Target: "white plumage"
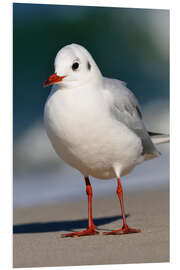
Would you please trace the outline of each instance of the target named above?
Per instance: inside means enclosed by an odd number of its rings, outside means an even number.
[[[126,87],[124,82],[117,80],[105,78],[102,75],[90,54],[81,46],[75,44],[71,44],[60,50],[55,59],[55,71],[58,76],[66,76],[61,82],[54,84],[45,106],[45,114],[44,114],[46,130],[56,152],[62,159],[73,167],[79,170],[84,176],[91,175],[97,178],[104,179],[109,179],[122,176],[129,172],[138,164],[147,159],[155,157],[159,155],[148,134],[141,118],[139,105],[134,95]],[[72,65],[75,61],[79,63],[79,70],[73,72]],[[90,69],[87,68],[90,64]]]
[[[61,49],[58,53],[55,60],[55,73],[48,78],[45,82],[45,86],[53,85],[52,89],[45,106],[44,120],[47,133],[57,154],[67,163],[78,170],[84,175],[86,183],[86,190],[88,197],[88,229],[83,231],[65,234],[63,237],[69,237],[98,234],[95,228],[92,217],[92,190],[88,176],[90,175],[100,179],[111,179],[116,177],[118,182],[117,191],[121,207],[123,219],[123,227],[119,230],[103,233],[106,234],[113,234],[136,233],[141,230],[128,227],[125,216],[122,187],[120,181],[120,177],[128,173],[137,165],[146,160],[158,157],[159,153],[153,143],[149,134],[146,129],[142,118],[142,114],[137,100],[131,91],[127,88],[125,83],[121,81],[103,77],[100,71],[92,57],[86,49],[79,45],[75,44],[71,44]],[[156,141],[161,142],[167,141],[167,138],[161,140],[160,134],[155,134]]]

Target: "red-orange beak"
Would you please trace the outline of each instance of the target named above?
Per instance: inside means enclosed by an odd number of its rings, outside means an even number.
[[[46,87],[54,84],[63,80],[64,77],[67,77],[65,76],[59,76],[55,73],[50,76],[49,77],[46,81],[45,81],[43,86]]]

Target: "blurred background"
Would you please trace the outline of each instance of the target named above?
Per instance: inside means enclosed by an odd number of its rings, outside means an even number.
[[[61,201],[75,200],[85,198],[85,183],[79,172],[65,164],[55,153],[47,137],[43,124],[43,110],[50,88],[43,88],[43,83],[48,76],[54,72],[54,59],[60,48],[71,43],[78,43],[84,46],[92,55],[104,76],[115,78],[125,81],[136,96],[141,104],[147,126],[152,131],[169,133],[169,10],[153,10],[121,8],[90,7],[34,4],[13,4],[13,113],[14,153],[14,207],[19,208]],[[130,174],[123,178],[124,185],[126,191],[157,188],[162,185],[167,186],[169,182],[169,144],[158,147],[162,154],[160,158],[146,162],[138,167]],[[94,191],[94,196],[102,196],[115,193],[116,181],[101,181],[93,178],[92,183]]]

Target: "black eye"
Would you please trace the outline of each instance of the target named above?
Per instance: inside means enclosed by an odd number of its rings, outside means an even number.
[[[73,62],[72,69],[73,71],[78,69],[79,65],[78,61],[77,63],[76,61],[74,64]]]

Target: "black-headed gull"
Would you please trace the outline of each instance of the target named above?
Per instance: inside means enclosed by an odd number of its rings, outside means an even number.
[[[168,141],[168,137],[160,134],[148,133],[143,122],[141,110],[137,100],[132,92],[127,88],[125,83],[119,80],[107,78],[103,77],[98,67],[89,52],[83,47],[77,44],[72,44],[64,47],[58,52],[55,61],[55,73],[45,81],[44,86],[53,85],[52,89],[45,105],[44,120],[47,133],[56,152],[64,161],[81,172],[85,178],[86,186],[86,192],[88,196],[88,228],[82,231],[65,234],[61,237],[71,237],[98,234],[92,218],[92,188],[89,179],[89,175],[101,179],[117,178],[117,193],[119,198],[123,220],[123,224],[122,228],[111,232],[106,232],[103,234],[123,234],[140,232],[139,229],[130,228],[126,222],[123,200],[123,192],[120,178],[130,172],[137,165],[145,161],[159,156],[160,155],[153,142],[161,143]]]

